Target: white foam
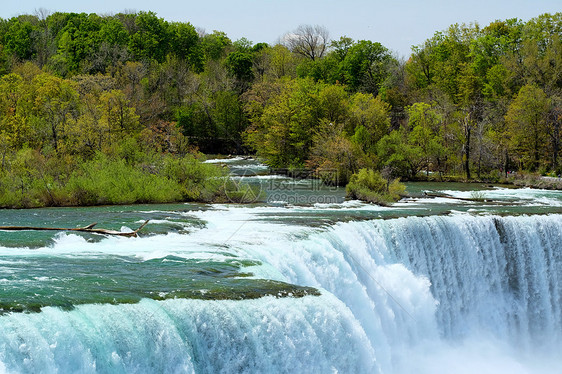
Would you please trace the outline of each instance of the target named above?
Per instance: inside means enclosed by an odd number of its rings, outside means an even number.
[[[202,162],[206,163],[226,163],[242,161],[247,159],[241,156],[237,156],[236,157],[217,159],[209,159]]]

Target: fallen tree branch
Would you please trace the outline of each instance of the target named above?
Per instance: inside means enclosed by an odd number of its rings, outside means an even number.
[[[111,235],[121,236],[126,237],[138,237],[137,233],[148,224],[149,220],[146,220],[139,228],[134,231],[130,232],[123,232],[114,230],[102,229],[93,229],[98,223],[93,223],[87,226],[79,228],[61,228],[41,227],[19,226],[0,226],[0,230],[9,231],[23,231],[27,230],[42,231],[67,231],[84,232],[96,234]]]
[[[463,201],[480,202],[487,202],[491,201],[490,199],[476,198],[465,198],[452,196],[445,194],[434,193],[430,193],[424,192],[424,196],[435,198],[445,198]]]

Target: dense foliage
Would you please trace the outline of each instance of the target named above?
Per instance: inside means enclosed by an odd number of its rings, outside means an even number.
[[[352,175],[350,180],[346,187],[346,192],[348,197],[382,205],[386,205],[392,202],[398,201],[405,193],[405,186],[396,179],[391,181],[383,177],[380,172],[375,171],[371,169],[362,169]]]
[[[112,190],[109,185],[89,186],[86,180],[112,176],[123,176],[127,168],[135,182],[162,192],[152,199],[159,201],[197,197],[197,187],[173,178],[171,170],[178,173],[184,158],[194,159],[197,150],[207,153],[256,153],[274,168],[312,168],[329,183],[345,185],[361,169],[379,170],[388,178],[462,175],[466,178],[495,178],[514,170],[561,174],[562,74],[562,13],[545,14],[525,22],[515,19],[494,22],[484,27],[477,25],[454,25],[413,48],[411,56],[403,62],[378,42],[341,37],[330,42],[327,30],[318,26],[302,26],[282,37],[279,45],[255,44],[244,38],[233,42],[222,32],[204,33],[188,23],[165,21],[152,12],[124,13],[108,16],[79,13],[52,13],[42,10],[35,15],[24,15],[0,21],[0,191],[6,196],[2,206],[27,206],[39,201],[44,205],[55,205],[62,199],[76,204],[93,203],[136,202],[150,200],[142,190],[130,195]],[[107,196],[102,196],[98,189],[107,189]],[[25,193],[35,183],[34,192]],[[132,184],[124,180],[113,183]]]

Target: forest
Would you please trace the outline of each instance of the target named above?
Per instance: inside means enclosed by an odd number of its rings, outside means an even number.
[[[0,20],[0,207],[24,207],[184,201],[219,201],[224,198],[224,170],[200,162],[206,154],[255,154],[272,168],[287,170],[306,168],[325,178],[326,183],[345,185],[361,173],[375,178],[413,180],[423,178],[492,181],[506,180],[511,172],[556,176],[562,172],[562,13],[541,15],[525,22],[517,19],[498,20],[487,25],[454,24],[414,47],[406,60],[395,55],[390,47],[370,40],[353,40],[343,35],[332,39],[326,27],[303,24],[281,36],[276,46],[243,39],[232,41],[223,31],[208,33],[187,22],[168,22],[152,12],[134,12],[106,15],[51,12],[42,9],[33,14]]]

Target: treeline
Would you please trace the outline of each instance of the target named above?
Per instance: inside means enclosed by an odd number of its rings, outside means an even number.
[[[274,167],[325,170],[332,183],[346,184],[353,174],[364,168],[378,170],[388,179],[398,177],[412,179],[424,175],[497,178],[513,169],[560,174],[562,103],[562,13],[545,14],[525,22],[515,19],[494,22],[484,28],[477,25],[454,25],[413,48],[411,56],[404,62],[379,43],[342,37],[331,41],[325,27],[303,25],[283,36],[278,44],[253,43],[243,38],[233,42],[222,32],[205,33],[188,23],[165,21],[152,12],[126,13],[108,16],[92,14],[52,13],[41,10],[34,15],[24,15],[0,21],[0,138],[1,176],[6,180],[21,180],[21,157],[42,157],[45,163],[77,166],[65,172],[51,166],[53,181],[65,185],[78,166],[104,157],[153,174],[162,175],[163,163],[154,160],[164,157],[177,159],[197,157],[197,150],[207,153],[256,153]]]

